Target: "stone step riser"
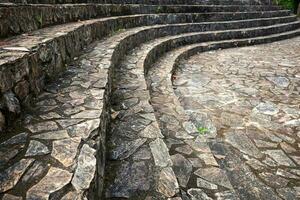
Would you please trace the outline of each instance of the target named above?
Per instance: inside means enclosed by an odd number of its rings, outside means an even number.
[[[255,1],[250,0],[246,1],[240,1],[236,0],[232,1],[228,0],[211,0],[207,1],[199,0],[158,0],[160,1],[154,0],[25,0],[27,1],[21,0],[4,0],[4,2],[21,3],[31,3],[36,4],[34,3],[43,4],[55,4],[76,3],[106,3],[127,4],[152,4],[156,5],[157,4],[161,5],[170,4],[222,4],[230,5],[235,4],[245,4],[258,5],[263,4],[267,5],[272,3],[273,2],[267,0]]]
[[[224,49],[231,48],[248,46],[274,42],[291,38],[296,37],[300,35],[300,31],[296,31],[289,34],[284,34],[273,37],[266,37],[247,39],[243,40],[243,39],[240,40],[224,41],[217,42],[208,46],[204,45],[200,45],[196,47],[189,49],[183,53],[178,56],[174,64],[173,71],[175,71],[178,66],[179,62],[183,59],[187,59],[192,56],[198,53],[215,50],[220,49]]]
[[[101,17],[102,17],[137,14],[140,13],[151,13],[150,11],[139,9],[140,8],[131,9],[131,7],[120,7],[116,6],[106,7],[99,7],[90,5],[92,6],[70,7],[22,7],[24,6],[16,7],[0,7],[0,13],[5,14],[6,18],[1,21],[0,26],[0,38],[8,37],[12,35],[16,35],[30,31],[36,30],[42,27],[46,27],[54,24],[58,24],[75,21]],[[284,11],[251,12],[241,13],[237,12],[231,13],[188,13],[171,14],[167,17],[166,14],[160,14],[153,18],[160,18],[162,19],[160,23],[172,23],[193,22],[219,20],[233,20],[253,18],[281,17],[290,15],[290,11]],[[182,20],[176,20],[179,18],[183,19],[186,18],[186,21]],[[153,25],[159,19],[154,19]],[[177,10],[172,10],[170,11],[174,12]],[[163,18],[169,18],[168,20]],[[148,24],[150,24],[149,20]]]
[[[147,56],[144,62],[144,70],[147,75],[148,70],[155,62],[160,56],[167,52],[180,46],[182,46],[197,43],[213,41],[224,40],[238,39],[247,38],[259,37],[273,34],[285,32],[294,30],[300,28],[300,23],[296,23],[289,25],[282,26],[275,28],[259,29],[244,31],[238,31],[240,30],[215,33],[205,33],[186,36],[168,40],[159,44],[152,49]],[[291,34],[281,38],[284,39],[290,37],[294,37],[296,34]],[[248,41],[249,45],[252,43]],[[279,36],[278,39],[281,39]]]

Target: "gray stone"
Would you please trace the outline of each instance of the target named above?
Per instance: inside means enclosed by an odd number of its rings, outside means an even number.
[[[21,110],[20,103],[19,101],[13,92],[10,91],[3,94],[4,103],[9,112],[16,114],[20,114]]]
[[[96,150],[95,150],[91,148],[86,144],[84,144],[80,152],[77,163],[77,167],[74,176],[72,180],[72,184],[76,190],[84,190],[88,189],[92,180],[93,180],[96,169],[96,160],[95,156]]]
[[[211,198],[201,189],[196,188],[192,188],[187,191],[187,192],[191,200],[212,200],[212,198]]]
[[[193,133],[197,133],[198,132],[196,127],[195,126],[192,122],[185,122],[183,123],[183,127],[189,134]]]
[[[5,117],[0,110],[0,132],[4,130],[5,124],[6,120],[5,122]]]
[[[21,180],[22,184],[27,184],[31,181],[36,179],[41,178],[41,177],[44,173],[44,172],[48,170],[48,167],[43,163],[39,161],[35,161],[33,165],[28,169],[24,175],[23,175]]]
[[[158,138],[159,139],[157,139],[149,144],[151,149],[152,154],[154,158],[154,161],[157,166],[164,167],[171,166],[172,164],[171,157],[170,159],[169,151],[166,145],[163,140]]]
[[[48,122],[43,122],[36,124],[32,125],[28,125],[26,128],[30,130],[32,133],[36,133],[44,131],[53,131],[58,129],[58,127],[56,123],[52,121],[46,121]]]
[[[43,133],[36,135],[32,136],[32,138],[47,140],[57,140],[69,138],[68,132],[65,130],[60,130],[58,131],[54,131]]]
[[[279,110],[276,105],[270,102],[263,102],[265,103],[261,103],[257,105],[254,109],[255,110],[258,112],[262,113],[263,114],[270,115],[274,115],[278,113],[279,111]]]
[[[144,191],[148,191],[150,188],[151,181],[151,177],[149,177],[149,170],[150,166],[146,163],[143,161],[139,162],[137,162],[131,163],[127,162],[123,162],[116,172],[116,177],[114,180],[113,184],[109,186],[108,190],[106,192],[106,197],[109,198],[114,198],[112,197],[121,198],[130,198],[135,192]]]
[[[95,119],[100,118],[101,112],[101,110],[83,110],[85,111],[81,111],[80,113],[75,114],[70,117],[73,119]]]
[[[293,179],[300,180],[300,176],[297,176],[289,172],[282,169],[278,169],[276,172],[276,176],[277,175],[290,179]]]
[[[212,153],[197,153],[197,156],[207,165],[215,166],[219,166],[217,162]]]
[[[228,189],[232,189],[232,186],[228,179],[226,174],[223,170],[216,167],[211,167],[207,168],[203,168],[199,169],[193,173],[200,177],[214,184],[222,186],[228,188]]]
[[[277,144],[275,143],[265,141],[261,140],[254,140],[254,144],[255,143],[257,147],[262,148],[276,148],[277,146]]]
[[[182,145],[184,146],[180,146],[175,149],[177,152],[182,153],[188,155],[189,155],[194,152],[193,151],[188,145]]]
[[[230,132],[224,133],[225,137],[225,141],[232,145],[232,146],[236,148],[240,151],[248,155],[252,156],[256,158],[262,158],[263,155],[262,154],[258,148],[257,150],[257,148],[247,136],[247,135],[240,131],[235,131],[237,132]]]
[[[51,155],[53,157],[59,161],[66,167],[68,167],[74,164],[75,158],[77,154],[78,148],[79,145],[81,140],[78,136],[74,138],[65,139],[61,140],[57,140],[53,142],[53,147]]]
[[[32,163],[35,160],[33,159],[23,159],[13,165],[9,168],[0,173],[0,193],[5,192],[13,188],[18,182],[26,170]]]
[[[48,200],[50,195],[55,192],[59,190],[69,183],[70,182],[72,177],[72,173],[68,172],[68,171],[53,167],[51,167],[45,177],[40,180],[37,184],[30,188],[27,192],[26,199],[31,199]]]
[[[153,122],[144,129],[140,132],[139,131],[139,135],[142,137],[149,138],[163,138],[163,135],[162,135],[157,123],[155,122]]]
[[[282,188],[275,190],[278,192],[279,196],[285,200],[293,200],[298,199],[300,198],[300,194],[298,190],[297,192],[294,188]]]
[[[276,86],[285,88],[286,87],[289,85],[289,80],[285,77],[277,76],[273,76],[275,77],[267,77],[267,79],[275,84]]]
[[[68,127],[69,132],[72,137],[82,137],[84,139],[88,138],[92,132],[98,128],[99,128],[100,123],[100,119],[95,119],[93,120],[89,120],[73,126]]]
[[[204,189],[217,190],[218,188],[218,186],[205,180],[201,178],[197,178],[197,187],[204,188]]]
[[[2,198],[2,200],[22,200],[23,198],[22,197],[9,194],[5,194]]]
[[[50,152],[47,146],[40,142],[35,140],[31,140],[30,142],[27,150],[25,156],[33,156],[49,154]]]
[[[149,147],[145,148],[142,148],[134,154],[133,159],[136,160],[147,160],[151,159],[151,153]]]
[[[56,120],[57,123],[65,129],[66,128],[70,126],[78,124],[84,120],[82,119],[62,119],[60,120]]]
[[[125,159],[129,157],[136,152],[138,148],[144,144],[147,140],[148,139],[135,139],[137,140],[129,141],[122,141],[122,143],[112,150],[111,153],[110,158],[113,159],[117,160],[121,160]]]
[[[26,141],[28,134],[28,133],[23,132],[25,133],[21,133],[17,135],[16,135],[0,144],[0,147],[9,145],[20,144],[24,144]]]
[[[166,167],[161,170],[159,177],[158,188],[157,188],[159,192],[163,194],[166,197],[172,197],[179,192],[179,186],[177,182],[176,177],[171,167]]]
[[[288,157],[282,150],[267,150],[263,152],[268,155],[273,159],[280,165],[285,166],[290,166],[294,167],[295,166],[294,162],[290,159]]]
[[[172,155],[171,157],[173,164],[173,169],[175,173],[176,177],[178,180],[180,186],[185,187],[186,187],[189,181],[191,173],[192,173],[193,168],[191,163],[185,158],[182,155],[178,154],[174,154],[176,155]]]
[[[280,188],[285,187],[288,183],[289,181],[286,179],[278,176],[271,173],[265,172],[261,173],[258,175],[269,185],[274,188]]]

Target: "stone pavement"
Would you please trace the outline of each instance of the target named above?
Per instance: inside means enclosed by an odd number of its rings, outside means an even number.
[[[269,199],[300,199],[300,193],[300,72],[300,37],[270,44],[224,50],[211,51],[193,56],[187,60],[182,60],[173,75],[173,82],[176,94],[189,118],[197,128],[205,128],[209,130],[200,137],[206,138],[210,148],[219,165],[215,170],[219,169],[225,172],[226,176],[236,192],[240,199],[266,199],[266,194],[271,195]],[[200,175],[195,172],[193,173],[209,182],[206,186],[198,186],[206,188],[212,184],[221,185],[220,176],[216,176],[218,180],[212,180],[201,175],[206,172],[202,169]],[[258,188],[254,193],[248,192],[258,185],[264,188],[260,194]],[[210,176],[214,169],[209,166]],[[183,148],[179,148],[176,153],[180,153]],[[185,154],[189,152],[185,147]],[[191,156],[185,156],[188,160]]]

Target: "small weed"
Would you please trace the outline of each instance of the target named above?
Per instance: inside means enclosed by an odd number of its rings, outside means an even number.
[[[208,133],[208,129],[204,127],[198,127],[197,129],[199,134],[202,135],[204,135]]]
[[[39,27],[42,27],[43,23],[43,17],[41,13],[40,15],[36,17],[38,24],[39,22]]]

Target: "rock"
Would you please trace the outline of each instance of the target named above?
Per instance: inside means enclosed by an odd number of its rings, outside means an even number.
[[[167,167],[162,169],[159,176],[158,191],[158,192],[162,193],[165,197],[172,197],[179,192],[179,185],[178,185],[176,177],[171,167]]]
[[[172,162],[169,153],[169,151],[166,145],[163,140],[158,138],[149,144],[151,149],[152,154],[154,158],[154,161],[157,166],[163,167],[172,166]]]
[[[188,158],[188,159],[191,163],[193,166],[194,167],[196,168],[203,167],[203,161],[201,159],[197,158]]]
[[[254,143],[255,143],[257,147],[262,148],[276,148],[277,146],[277,144],[275,143],[269,142],[262,140],[258,140],[254,139]]]
[[[212,153],[198,153],[197,156],[207,165],[215,166],[219,166],[217,162]]]
[[[4,130],[5,126],[5,121],[6,123],[5,119],[5,116],[3,115],[1,111],[0,112],[0,132]]]
[[[35,161],[34,163],[26,172],[22,177],[21,181],[24,185],[29,183],[31,181],[36,179],[41,178],[41,177],[44,173],[44,172],[48,170],[48,168],[46,164],[39,161]]]
[[[20,196],[16,196],[9,194],[5,194],[2,198],[2,200],[21,200],[24,199]]]
[[[288,157],[282,150],[267,150],[263,152],[268,155],[273,159],[280,165],[285,166],[289,166],[293,167],[295,166],[294,162],[290,159]]]
[[[260,173],[259,176],[269,185],[274,188],[281,188],[286,186],[287,185],[289,181],[287,179],[280,177],[276,175],[271,174],[273,173],[264,172],[262,173]]]
[[[176,177],[178,180],[180,186],[185,187],[186,187],[189,181],[191,173],[192,173],[193,168],[191,163],[185,158],[183,156],[179,154],[174,154],[176,155],[172,155],[171,158],[173,163],[173,167]]]
[[[44,131],[53,131],[58,129],[58,127],[56,123],[52,121],[48,121],[46,122],[42,122],[37,124],[31,125],[26,126],[26,128],[32,132],[32,133],[36,133]]]
[[[212,198],[211,198],[201,189],[196,188],[192,188],[187,191],[187,192],[190,197],[191,200],[212,200]]]
[[[126,162],[122,162],[121,166],[117,169],[116,176],[112,185],[111,184],[106,192],[106,198],[129,198],[135,193],[141,191],[146,191],[150,189],[151,182],[151,178],[148,176],[151,175],[152,177],[152,172],[150,175],[149,169],[152,166],[147,163],[143,161],[139,162],[136,162],[132,163]]]
[[[248,137],[248,136],[241,131],[235,131],[237,132],[232,132],[224,133],[225,137],[225,141],[230,144],[234,147],[236,148],[240,151],[248,155],[252,156],[256,158],[260,158],[263,156],[259,149],[256,147]]]
[[[23,159],[13,165],[9,168],[0,173],[0,193],[5,192],[11,189],[17,184],[19,180],[22,176],[26,170],[32,163],[35,160],[33,159]]]
[[[139,131],[139,135],[142,137],[149,138],[163,138],[163,135],[162,135],[157,123],[155,122],[153,122],[149,125],[146,128],[140,132]]]
[[[77,124],[73,126],[68,127],[68,131],[69,131],[71,137],[82,137],[84,139],[88,138],[92,132],[98,128],[99,128],[100,124],[100,119],[95,119],[93,120],[89,120],[79,124]]]
[[[85,190],[89,188],[90,184],[94,177],[96,169],[96,160],[95,156],[96,150],[95,150],[91,148],[86,144],[84,144],[80,152],[77,163],[77,167],[74,176],[72,180],[72,184],[76,190]]]
[[[262,163],[258,160],[254,159],[251,159],[245,162],[249,165],[249,166],[255,170],[260,171],[261,171],[267,168],[267,166]]]
[[[74,163],[76,155],[77,155],[78,147],[80,143],[81,139],[78,137],[73,137],[75,138],[70,138],[61,140],[57,140],[53,142],[53,147],[51,155],[53,157],[62,163],[65,167],[69,167],[70,166]]]
[[[281,142],[283,143],[280,143],[281,148],[287,153],[293,153],[297,151],[296,149],[287,143],[285,142]]]
[[[53,131],[40,134],[32,136],[30,137],[33,138],[47,140],[59,140],[69,138],[68,132],[65,130],[60,130],[58,131]]]
[[[28,148],[25,155],[26,157],[30,156],[34,156],[41,155],[49,154],[50,152],[47,146],[40,142],[39,141],[31,140],[29,144]]]
[[[113,149],[111,153],[110,154],[110,158],[116,160],[122,160],[127,158],[136,152],[138,148],[144,144],[147,140],[148,139],[135,139],[137,140],[130,141],[126,141],[122,140],[120,141],[121,143],[115,146],[117,146],[117,147]]]
[[[211,167],[207,168],[203,168],[199,169],[193,173],[200,177],[214,184],[222,186],[228,188],[228,189],[232,189],[232,186],[228,179],[226,174],[223,170],[216,167]]]
[[[28,82],[25,79],[24,81],[20,81],[19,84],[18,82],[14,89],[15,94],[16,92],[17,97],[21,99],[21,100],[25,98],[29,93],[29,87],[30,87]]]
[[[204,153],[209,153],[211,152],[209,147],[207,143],[202,141],[200,137],[198,137],[194,140],[185,140],[185,144],[186,142],[190,147],[196,151],[198,151]]]
[[[79,191],[81,192],[73,191],[68,192],[66,195],[63,196],[61,200],[88,200],[83,196],[83,192]]]
[[[182,145],[184,146],[180,146],[175,149],[177,152],[182,153],[188,155],[189,155],[194,152],[193,151],[188,145]]]
[[[72,173],[68,172],[68,171],[53,167],[51,167],[45,177],[40,180],[37,184],[30,188],[27,192],[26,199],[31,199],[48,200],[50,195],[55,192],[59,190],[69,183],[70,182],[72,177]]]
[[[277,175],[290,179],[293,179],[300,180],[300,176],[297,176],[289,172],[282,169],[278,169],[276,172],[276,176]]]
[[[13,92],[10,91],[5,93],[4,92],[3,97],[4,103],[6,108],[7,108],[9,112],[14,114],[16,115],[20,114],[21,110],[20,103],[19,101]]]
[[[293,188],[282,188],[275,190],[278,192],[279,196],[285,200],[292,200],[299,199],[300,195],[300,193]]]
[[[81,112],[73,115],[70,117],[73,119],[96,119],[100,118],[101,112],[101,110],[85,110]]]
[[[151,159],[151,151],[149,147],[145,148],[142,148],[134,154],[133,159],[134,160],[147,160]]]
[[[197,187],[198,187],[211,190],[217,190],[218,188],[218,186],[205,180],[201,178],[197,178]]]
[[[235,194],[234,190],[230,191],[226,190],[228,191],[219,192],[215,193],[215,195],[217,200],[240,200],[240,198]]]
[[[263,102],[265,103],[261,103],[257,105],[254,109],[256,111],[263,114],[268,115],[274,115],[278,113],[279,111],[279,110],[276,105],[270,102]]]
[[[273,77],[267,77],[267,79],[275,84],[276,86],[284,88],[288,86],[289,84],[289,79],[288,79],[285,77],[277,76],[277,77],[275,76]]]
[[[24,132],[22,133],[21,133],[17,135],[16,135],[4,142],[0,144],[0,147],[9,145],[20,144],[24,144],[26,141],[28,135],[29,134]]]
[[[196,133],[198,132],[196,127],[195,126],[192,122],[184,122],[183,125],[183,127],[189,134]]]

